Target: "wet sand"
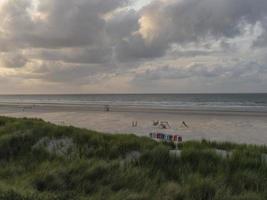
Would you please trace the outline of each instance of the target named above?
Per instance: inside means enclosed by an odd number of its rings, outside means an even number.
[[[205,139],[215,141],[226,141],[238,143],[259,144],[267,145],[267,113],[261,112],[239,112],[235,111],[227,112],[216,110],[166,110],[146,108],[147,109],[130,107],[112,108],[110,112],[105,112],[102,107],[86,107],[79,105],[70,105],[66,106],[56,105],[0,105],[0,115],[4,116],[19,117],[41,118],[48,121],[61,125],[71,125],[75,126],[113,134],[120,133],[142,135],[148,136],[149,132],[155,131],[159,132],[182,135],[184,140],[198,140]],[[153,120],[168,121],[171,126],[171,129],[161,129],[152,125]],[[138,121],[138,127],[132,127],[132,121]],[[182,120],[188,124],[189,128],[182,127]]]

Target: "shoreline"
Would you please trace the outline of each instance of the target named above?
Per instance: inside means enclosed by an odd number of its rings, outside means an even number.
[[[267,117],[267,110],[258,108],[257,110],[253,110],[253,108],[248,109],[240,108],[234,108],[210,107],[197,108],[189,107],[168,106],[168,107],[149,106],[135,105],[106,105],[110,108],[108,112],[125,112],[148,113],[162,113],[171,114],[206,115],[222,115],[245,116],[243,115],[250,116],[258,116]],[[95,111],[99,111],[101,112],[105,111],[105,105],[99,104],[72,104],[50,103],[0,103],[0,109],[22,109],[23,111],[27,110],[48,111],[56,111],[61,112],[59,111],[67,112],[78,111],[82,112]]]

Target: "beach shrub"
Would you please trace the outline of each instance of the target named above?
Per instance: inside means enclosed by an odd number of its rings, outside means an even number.
[[[231,200],[265,200],[265,198],[264,198],[259,194],[255,193],[251,193],[247,192],[249,193],[244,193],[240,195],[236,196],[229,197],[228,199]]]
[[[189,182],[186,189],[186,196],[188,200],[213,200],[215,197],[216,191],[216,187],[213,180],[212,180],[208,178],[202,178],[201,176],[197,175],[193,175],[189,180]]]
[[[41,200],[38,196],[34,195],[23,195],[16,192],[12,190],[4,192],[0,192],[0,200]]]
[[[217,169],[218,171],[220,164],[221,166],[221,158],[212,150],[207,149],[202,150],[198,150],[191,148],[193,149],[185,149],[182,153],[181,159],[183,164],[187,166],[191,171],[197,171],[202,174],[205,175],[207,175],[217,173]]]

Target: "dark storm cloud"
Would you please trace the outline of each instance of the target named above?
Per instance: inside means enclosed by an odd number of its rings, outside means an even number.
[[[233,38],[242,35],[245,31],[246,25],[256,25],[256,23],[263,23],[267,15],[267,0],[257,0],[253,1],[249,0],[191,0],[173,1],[156,1],[142,10],[142,14],[139,21],[140,25],[139,33],[142,37],[141,38],[135,35],[131,35],[127,41],[123,41],[118,47],[119,57],[126,58],[128,57],[134,59],[139,58],[145,58],[158,57],[164,55],[166,51],[170,46],[172,44],[184,45],[190,43],[200,43],[207,40],[214,41],[223,39],[224,38]]]
[[[125,38],[129,37],[131,34],[137,31],[138,31],[139,27],[138,22],[140,16],[138,15],[140,14],[133,10],[125,10],[127,11],[123,11],[116,14],[109,20],[108,19],[106,30],[107,28],[107,34],[113,39],[111,40],[116,40],[113,42],[118,42]]]
[[[168,43],[163,43],[159,42],[159,43],[156,41],[150,44],[146,44],[143,38],[139,35],[134,35],[129,38],[118,43],[116,47],[116,54],[119,61],[135,61],[139,59],[149,59],[163,56],[168,47]]]
[[[126,5],[126,0],[46,0],[38,1],[36,9],[31,0],[10,0],[4,6],[1,13],[1,17],[4,21],[1,28],[7,32],[1,36],[0,48],[5,51],[8,45],[24,48],[36,47],[48,49],[53,48],[63,48],[97,46],[107,46],[106,49],[115,47],[117,57],[119,61],[130,61],[138,59],[159,57],[165,55],[171,44],[177,44],[182,45],[187,43],[198,42],[205,40],[219,40],[222,38],[232,38],[243,34],[245,24],[255,25],[257,22],[262,23],[267,15],[267,0],[203,0],[155,1],[140,11],[126,10],[111,15],[110,19],[105,20],[105,16],[121,6]],[[78,55],[77,60],[81,57]],[[93,52],[92,55],[96,56]]]
[[[167,23],[169,28],[171,28],[173,34],[170,35],[170,39],[178,42],[197,41],[210,36],[214,37],[216,39],[223,37],[230,38],[242,34],[242,24],[254,24],[262,20],[266,16],[267,4],[266,0],[222,0],[189,0],[185,1],[180,1],[168,6],[162,11],[162,15],[166,17],[166,19],[170,19],[170,23]]]
[[[8,39],[13,41],[24,47],[37,47],[48,48],[71,47],[81,46],[101,43],[105,42],[105,20],[103,19],[103,15],[124,4],[127,1],[121,0],[108,0],[110,1],[100,0],[45,0],[39,1],[38,7],[34,9],[32,1],[28,0],[9,0],[4,6],[2,10],[1,17],[6,19],[3,27],[9,32]]]

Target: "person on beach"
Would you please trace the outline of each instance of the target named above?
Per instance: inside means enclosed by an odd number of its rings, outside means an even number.
[[[110,111],[110,106],[109,105],[105,105],[105,111],[108,112]]]
[[[138,122],[137,121],[133,121],[132,123],[132,127],[137,127],[138,126]]]
[[[185,128],[189,128],[189,127],[185,122],[184,120],[182,123],[182,124]]]
[[[158,126],[159,124],[159,120],[155,121],[153,121],[153,126]]]

